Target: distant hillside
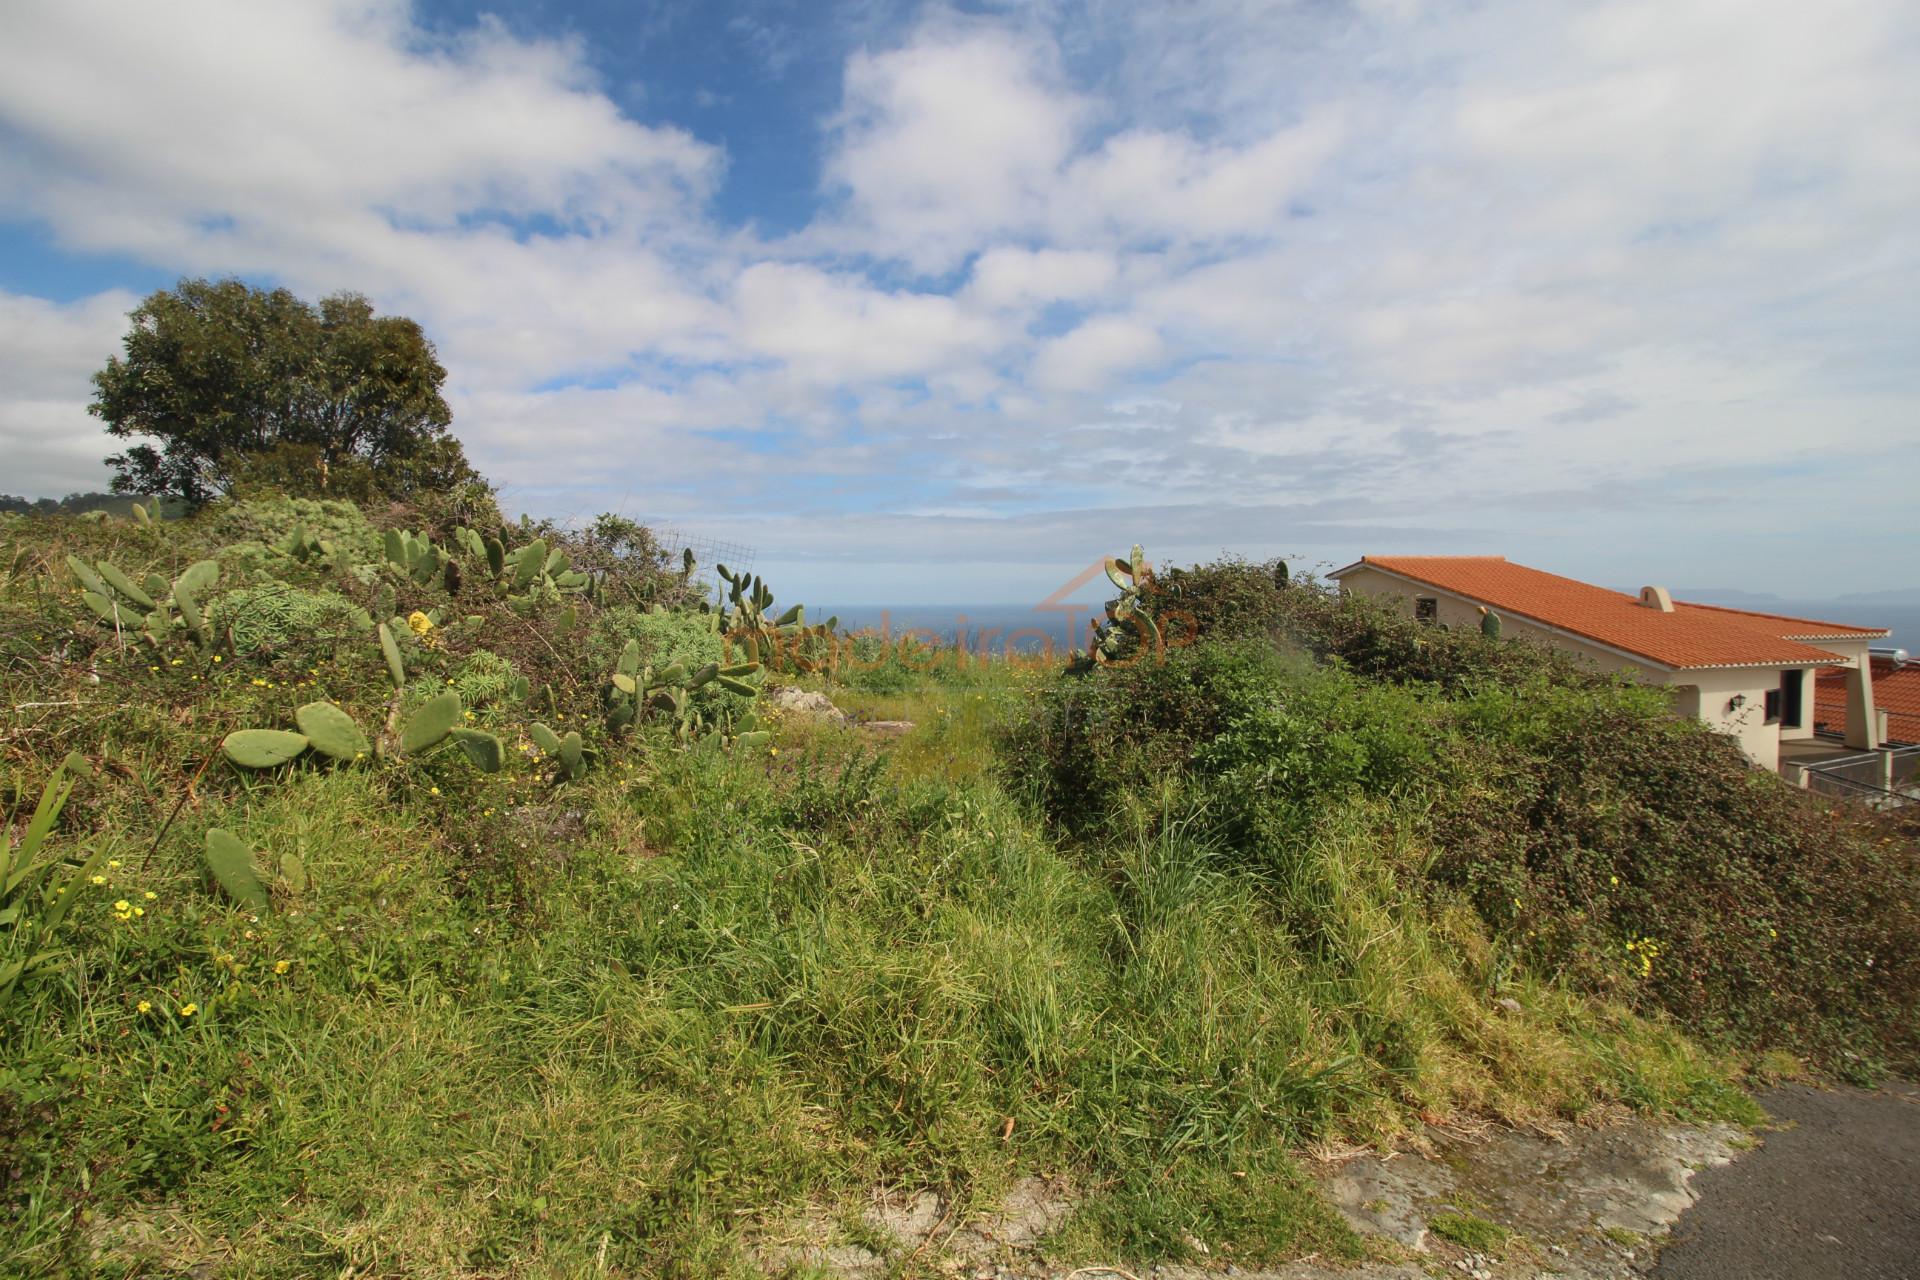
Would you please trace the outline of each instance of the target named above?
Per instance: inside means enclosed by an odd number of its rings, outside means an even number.
[[[97,510],[120,516],[128,516],[132,505],[138,501],[153,508],[154,498],[99,492],[69,494],[62,499],[44,498],[35,499],[0,493],[0,511],[38,516],[73,515]],[[163,501],[157,514],[164,516],[178,515],[181,504],[171,501]]]
[[[1675,599],[1689,602],[1745,607],[1778,606],[1784,598],[1774,593],[1752,592],[1737,589],[1716,587],[1675,589],[1672,594]]]
[[[1906,588],[1845,594],[1836,598],[1851,603],[1909,605],[1920,605],[1920,586]]]

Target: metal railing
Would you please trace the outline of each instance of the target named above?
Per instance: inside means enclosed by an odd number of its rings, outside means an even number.
[[[1855,799],[1878,808],[1897,808],[1920,802],[1920,744],[1833,758],[1801,766],[1806,788],[1817,793]]]

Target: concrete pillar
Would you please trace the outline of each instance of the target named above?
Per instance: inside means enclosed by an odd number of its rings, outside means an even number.
[[[1853,667],[1846,671],[1846,699],[1845,744],[1857,750],[1875,750],[1881,745],[1880,729],[1872,694],[1871,662],[1864,654]]]

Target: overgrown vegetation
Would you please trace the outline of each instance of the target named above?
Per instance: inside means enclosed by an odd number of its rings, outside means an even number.
[[[1920,857],[1893,821],[1796,792],[1749,767],[1730,741],[1672,714],[1659,691],[1606,679],[1537,646],[1421,627],[1366,600],[1280,584],[1270,567],[1229,562],[1173,573],[1147,596],[1163,619],[1183,613],[1191,643],[1164,656],[1057,682],[1042,695],[1042,713],[1011,734],[1010,765],[1065,827],[1086,833],[1149,811],[1188,815],[1256,874],[1321,882],[1312,833],[1345,803],[1364,798],[1411,824],[1428,851],[1396,878],[1436,909],[1469,903],[1508,963],[1553,976],[1580,991],[1668,1015],[1710,1043],[1753,1051],[1782,1047],[1855,1079],[1920,1065]]]
[[[963,1217],[1036,1172],[1064,1184],[1073,1209],[1043,1248],[1062,1263],[1199,1257],[1239,1265],[1358,1249],[1291,1153],[1316,1140],[1386,1138],[1453,1111],[1521,1120],[1576,1119],[1634,1107],[1693,1117],[1747,1114],[1729,1052],[1781,1047],[1847,1073],[1913,1063],[1915,850],[1908,834],[1808,804],[1639,691],[1594,680],[1518,643],[1420,631],[1257,565],[1123,576],[1136,595],[1105,661],[1054,667],[837,638],[742,576],[709,613],[693,569],[617,518],[581,534],[501,517],[471,493],[406,509],[250,499],[167,524],[54,517],[0,522],[0,767],[22,859],[79,893],[47,933],[57,950],[0,1008],[9,1053],[0,1069],[0,1251],[18,1274],[756,1275],[795,1268],[880,1188],[940,1189]],[[773,678],[829,691],[848,723],[769,714],[762,693]],[[64,808],[30,831],[27,820],[71,753]],[[242,741],[288,763],[236,760],[235,733],[283,734]],[[895,1260],[903,1275],[940,1270],[934,1248]],[[912,719],[906,737],[874,738],[863,721]]]

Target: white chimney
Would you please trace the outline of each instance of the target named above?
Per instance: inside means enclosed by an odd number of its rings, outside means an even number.
[[[1639,603],[1646,607],[1667,613],[1674,612],[1673,602],[1667,588],[1650,585],[1642,588],[1639,597]]]

